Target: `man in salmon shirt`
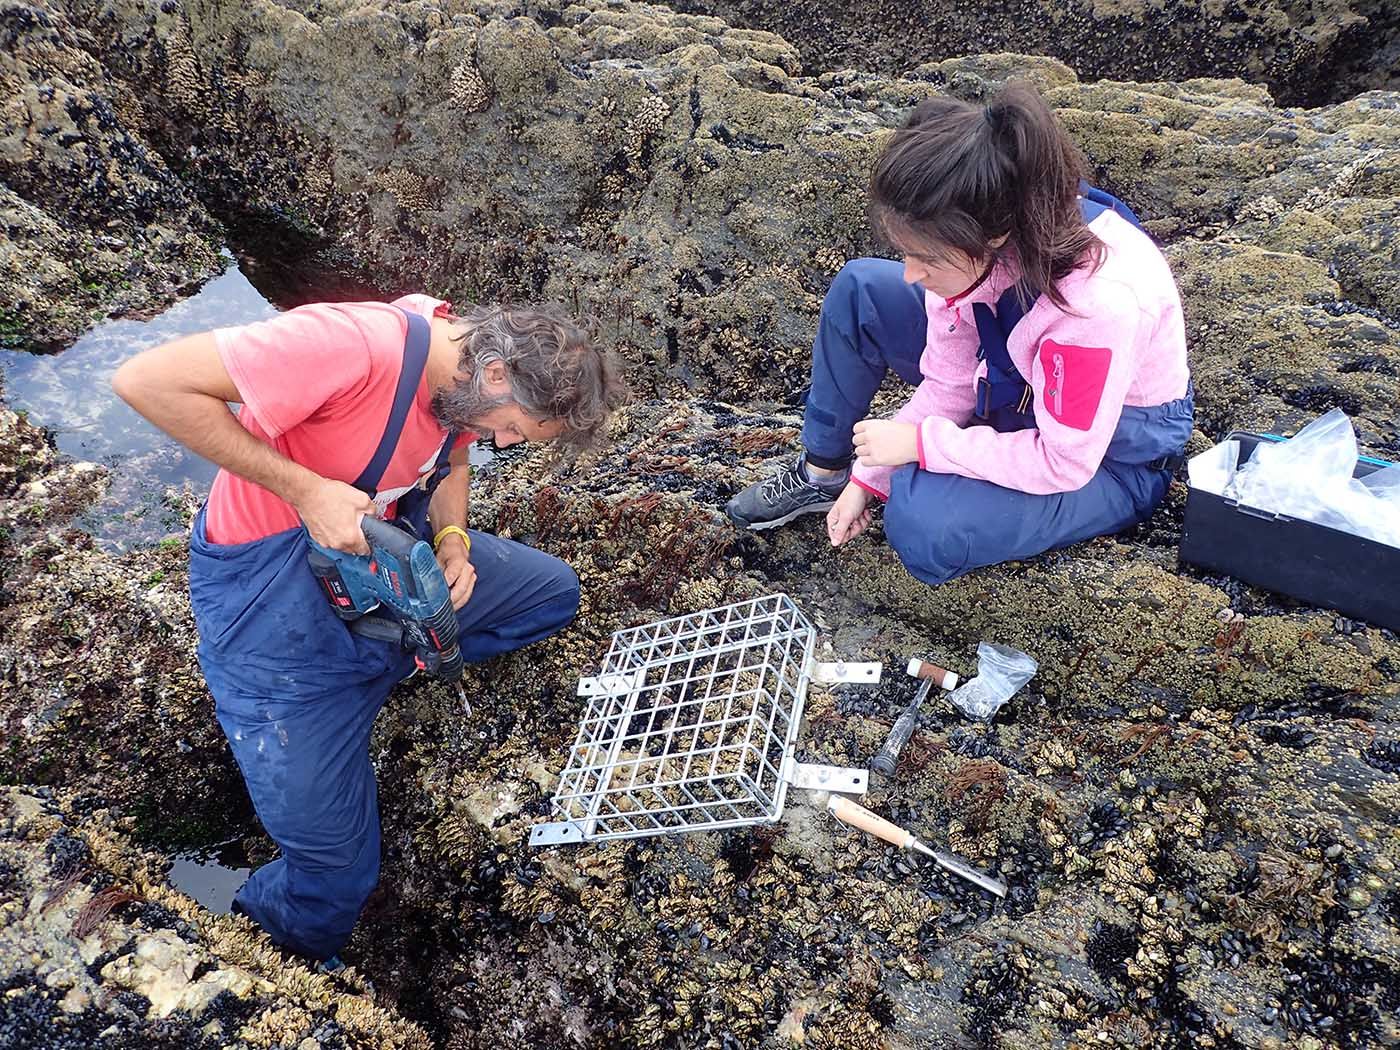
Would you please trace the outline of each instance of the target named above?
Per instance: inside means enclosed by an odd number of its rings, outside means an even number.
[[[280,858],[254,872],[237,894],[234,908],[252,917],[281,945],[332,967],[378,877],[380,845],[376,782],[367,747],[372,724],[393,686],[416,669],[401,645],[352,632],[332,611],[308,566],[306,532],[324,546],[367,554],[359,519],[368,513],[398,519],[432,542],[452,593],[464,659],[474,663],[551,636],[572,621],[579,604],[578,579],[566,564],[530,547],[468,529],[469,445],[479,435],[505,446],[528,440],[590,445],[623,395],[614,365],[581,325],[556,307],[476,307],[455,318],[446,302],[415,294],[390,303],[312,304],[262,322],[189,336],[140,354],[119,368],[112,385],[139,413],[221,468],[192,531],[190,581],[200,660],[218,714],[263,826],[282,849]],[[236,417],[225,402],[242,404]]]

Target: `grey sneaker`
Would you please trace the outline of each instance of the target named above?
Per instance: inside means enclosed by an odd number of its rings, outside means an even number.
[[[726,506],[726,513],[737,526],[751,530],[763,530],[780,526],[803,514],[825,512],[832,507],[849,479],[849,471],[830,479],[819,482],[809,480],[804,470],[806,456],[801,456],[772,476],[749,486],[732,498]]]

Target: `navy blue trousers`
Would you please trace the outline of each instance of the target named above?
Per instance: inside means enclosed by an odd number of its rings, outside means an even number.
[[[340,951],[379,876],[380,835],[376,782],[368,747],[373,722],[393,686],[415,670],[412,657],[395,644],[354,635],[332,612],[307,565],[304,533],[298,528],[247,544],[213,545],[206,540],[202,511],[191,537],[191,596],[200,638],[197,653],[223,728],[263,826],[280,848],[280,857],[255,871],[235,897],[236,903],[280,944],[319,961]],[[578,577],[564,562],[524,545],[473,531],[471,560],[478,576],[471,598],[458,613],[461,649],[467,662],[478,662],[552,635],[572,621],[579,607]]]
[[[1025,558],[1100,535],[1115,533],[1145,520],[1165,495],[1172,472],[1147,466],[1161,457],[1181,453],[1192,430],[1193,401],[1190,391],[1184,398],[1153,407],[1125,406],[1100,468],[1085,486],[1069,493],[1032,494],[957,475],[933,473],[911,464],[894,471],[883,521],[886,537],[912,575],[936,585],[983,566]],[[853,425],[864,418],[889,369],[913,386],[921,381],[920,361],[926,342],[927,319],[922,290],[903,281],[903,266],[887,259],[854,259],[839,272],[825,297],[814,347],[811,389],[806,404],[802,439],[811,461],[821,466],[842,466],[851,459]]]

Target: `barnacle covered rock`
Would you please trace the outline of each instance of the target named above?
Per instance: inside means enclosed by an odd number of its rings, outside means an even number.
[[[139,101],[145,90],[126,84],[91,51],[92,36],[57,6],[14,4],[0,14],[0,232],[0,347],[57,348],[65,345],[105,314],[169,304],[178,294],[219,271],[220,227],[151,141],[148,129],[155,116]],[[193,58],[186,37],[184,53]]]
[[[1397,87],[1392,60],[1400,29],[1384,8],[1346,0],[1307,5],[1289,0],[1253,0],[1224,7],[1204,0],[1184,0],[1171,6],[1070,0],[1052,5],[1026,0],[1010,0],[981,8],[973,19],[954,0],[862,0],[837,6],[809,0],[762,6],[737,0],[684,0],[678,7],[775,32],[798,47],[807,70],[876,70],[892,75],[949,55],[1009,50],[1052,55],[1072,64],[1083,77],[1128,80],[1176,81],[1196,77],[1235,77],[1268,83],[1286,105],[1345,98],[1364,90]],[[998,55],[983,57],[986,67],[996,68]]]
[[[80,800],[69,793],[0,788],[0,869],[6,900],[0,911],[0,948],[6,993],[0,1011],[0,1033],[7,1047],[94,1047],[117,1039],[131,1045],[274,1047],[296,1045],[304,1036],[323,1046],[367,1045],[423,1050],[431,1045],[422,1030],[391,1015],[354,991],[257,944],[261,939],[246,920],[212,915],[164,883],[161,858],[134,847],[104,811],[84,817]]]

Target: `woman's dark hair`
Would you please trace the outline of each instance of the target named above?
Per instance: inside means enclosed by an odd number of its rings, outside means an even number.
[[[980,260],[992,253],[991,243],[1003,236],[1009,238],[999,252],[1015,253],[1024,284],[1047,295],[1059,308],[1067,307],[1056,283],[1085,262],[1100,263],[1104,246],[1085,225],[1076,196],[1086,169],[1082,157],[1041,96],[1026,84],[1012,83],[985,106],[945,97],[925,100],[896,133],[876,163],[871,182],[871,220],[876,232],[901,253],[938,258],[950,248]]]

